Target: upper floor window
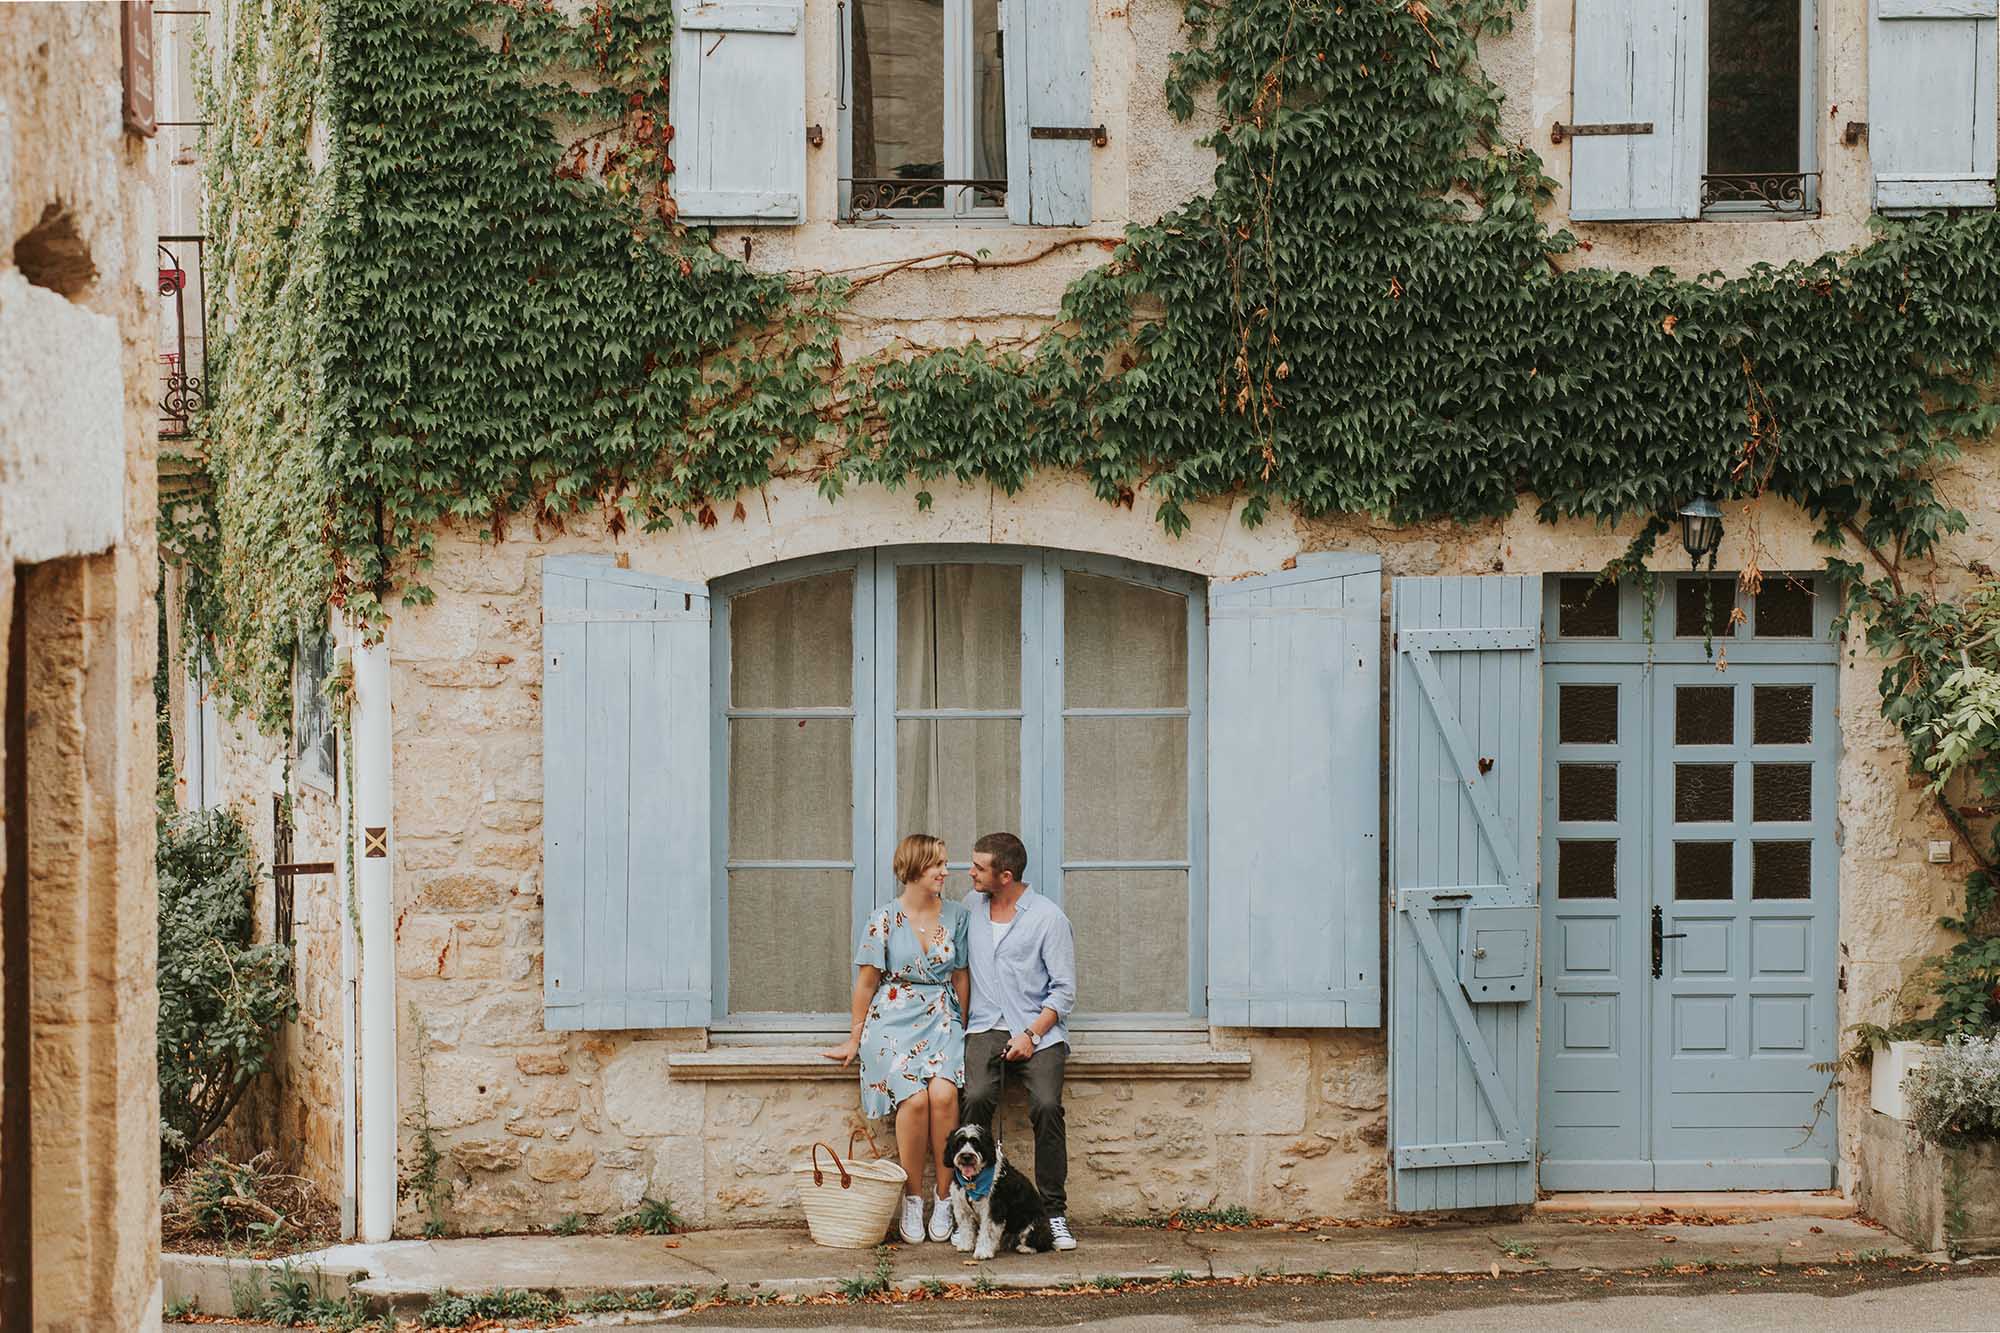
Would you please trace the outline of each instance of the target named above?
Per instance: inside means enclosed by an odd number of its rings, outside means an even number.
[[[1558,138],[1571,142],[1572,216],[1579,220],[1668,220],[1744,213],[1799,216],[1817,213],[1815,0],[1577,0],[1572,111]]]
[[[847,25],[843,34],[842,216],[859,219],[894,216],[1005,217],[1008,170],[1004,35],[1000,25],[1001,0],[854,0],[840,6]]]

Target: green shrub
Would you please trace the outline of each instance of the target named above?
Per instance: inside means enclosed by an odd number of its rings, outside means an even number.
[[[638,1233],[652,1235],[668,1235],[685,1225],[675,1210],[670,1199],[655,1199],[649,1196],[643,1198],[635,1211],[618,1220],[613,1229],[620,1233]]]
[[[254,944],[253,911],[259,872],[243,825],[228,811],[206,811],[161,822],[158,841],[158,1053],[163,1173],[170,1178],[222,1124],[250,1086],[269,1066],[281,1025],[297,1017],[289,950],[280,944]]]

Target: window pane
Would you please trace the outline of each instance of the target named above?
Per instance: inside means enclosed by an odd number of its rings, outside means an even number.
[[[1019,723],[1013,719],[919,720],[897,722],[897,785],[896,838],[922,831],[944,839],[951,862],[970,862],[974,840],[986,832],[1016,830],[1021,820]],[[949,876],[946,894],[959,898],[970,884],[962,872]],[[881,881],[887,885],[893,878],[888,867],[879,867]]]
[[[1808,685],[1760,686],[1753,688],[1753,743],[1758,744],[1804,744],[1812,741],[1812,687]]]
[[[1559,742],[1566,744],[1612,744],[1618,741],[1618,686],[1609,684],[1601,685],[1562,685],[1559,691]]]
[[[729,855],[732,860],[836,860],[850,857],[852,838],[852,723],[846,719],[738,719],[729,721]]]
[[[1618,767],[1614,764],[1560,764],[1558,768],[1558,819],[1569,822],[1617,820],[1618,815],[1617,786]]]
[[[728,875],[728,993],[731,1012],[845,1012],[854,979],[852,960],[852,880],[849,872],[822,870],[737,870]]]
[[[1675,634],[1679,637],[1726,637],[1732,634],[1731,616],[1735,603],[1736,580],[1732,577],[1713,578],[1682,578],[1675,581]]]
[[[1065,720],[1064,853],[1068,860],[1165,860],[1185,858],[1188,848],[1187,786],[1187,720],[1175,717],[1073,718]]]
[[[1558,632],[1561,637],[1617,637],[1620,631],[1619,589],[1615,583],[1600,583],[1595,576],[1563,577],[1559,585],[1559,611]]]
[[[973,0],[971,17],[972,31],[972,112],[970,120],[973,135],[971,175],[976,179],[1006,181],[1007,173],[1004,84],[1004,37],[1000,27],[1000,0]],[[998,202],[984,196],[973,200],[978,206]]]
[[[1063,906],[1073,925],[1077,952],[1078,1010],[1086,1013],[1143,1012],[1185,1013],[1188,1007],[1188,876],[1181,870],[1068,872],[1063,879]]]
[[[854,570],[840,570],[738,593],[730,598],[731,702],[743,708],[830,706],[848,706],[852,699]]]
[[[1676,689],[1675,745],[1731,744],[1734,738],[1733,717],[1733,686],[1684,686]]]
[[[1018,708],[1021,676],[1021,566],[1004,564],[900,566],[897,581],[897,705],[901,708]]]
[[[1186,597],[1157,588],[1116,579],[1070,572],[1064,577],[1065,703],[1067,707],[1181,707],[1187,704],[1188,660],[1188,609]]]
[[[1729,821],[1734,817],[1733,794],[1734,766],[1729,764],[1675,764],[1675,821],[1681,823]]]
[[[1787,173],[1800,171],[1800,7],[1789,0],[1709,0],[1709,120],[1708,173]]]
[[[1804,841],[1753,843],[1753,899],[1803,899],[1811,897],[1811,843]]]
[[[852,78],[850,118],[853,172],[856,179],[930,180],[944,176],[944,35],[944,8],[937,0],[858,0],[850,7]],[[933,189],[899,201],[903,206],[942,207],[942,190]]]
[[[1812,766],[1808,764],[1755,764],[1753,768],[1753,819],[1760,821],[1806,821],[1811,819],[1811,792]]]
[[[1563,839],[1558,842],[1558,897],[1564,899],[1615,898],[1617,891],[1616,873],[1617,845],[1616,840],[1577,840]]]
[[[1734,844],[1727,841],[1710,842],[1675,842],[1674,897],[1679,900],[1726,901],[1733,896],[1733,864]]]
[[[1808,582],[1773,576],[1765,581],[1755,600],[1755,635],[1760,638],[1783,637],[1810,637],[1813,633],[1815,590]]]

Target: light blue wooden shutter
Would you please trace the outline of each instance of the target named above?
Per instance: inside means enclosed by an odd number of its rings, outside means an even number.
[[[1301,556],[1296,569],[1264,577],[1212,583],[1209,596],[1209,1020],[1222,1026],[1373,1027],[1381,1023],[1379,817],[1381,577],[1379,557],[1331,555]]]
[[[544,986],[546,1028],[554,1030],[707,1026],[710,1018],[710,603],[705,588],[617,568],[606,560],[550,556],[543,562]]]
[[[1391,779],[1390,1112],[1394,1209],[1406,1211],[1519,1204],[1535,1198],[1537,885],[1540,716],[1539,641],[1540,581],[1529,576],[1402,578],[1393,583],[1394,667],[1391,697]]]
[[[1020,225],[1087,225],[1091,220],[1091,174],[1094,146],[1088,138],[1034,138],[1034,128],[1078,129],[1093,125],[1088,0],[1001,0],[1005,8],[1009,173],[1008,203],[1010,220]]]
[[[802,221],[805,190],[805,117],[802,0],[730,0],[720,3],[679,2],[676,6],[671,92],[675,197],[681,219],[689,222],[788,223]]]
[[[1907,211],[1946,207],[1992,207],[1995,203],[1996,107],[1995,82],[1996,0],[1873,0],[1869,45],[1870,89],[1869,138],[1878,210]]]
[[[1576,0],[1573,62],[1570,217],[1580,221],[1693,219],[1698,216],[1706,145],[1705,85],[1707,48],[1707,0]]]

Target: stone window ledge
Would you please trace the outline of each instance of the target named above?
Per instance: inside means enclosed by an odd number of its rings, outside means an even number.
[[[1067,1079],[1244,1079],[1250,1077],[1252,1058],[1248,1050],[1223,1050],[1196,1044],[1122,1045],[1074,1043],[1066,1066]],[[819,1046],[715,1046],[707,1050],[670,1053],[667,1058],[670,1078],[703,1081],[855,1079],[856,1067],[843,1068],[819,1055]]]

